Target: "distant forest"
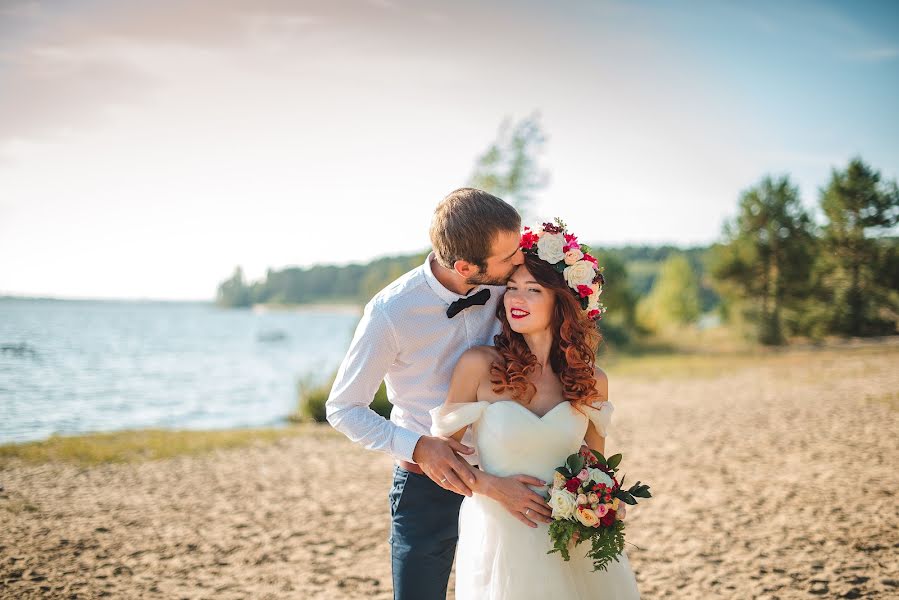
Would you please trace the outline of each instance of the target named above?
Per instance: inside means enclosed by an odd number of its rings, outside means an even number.
[[[245,281],[241,268],[237,267],[231,277],[219,285],[216,300],[219,305],[227,307],[246,307],[256,304],[365,303],[382,288],[401,275],[422,263],[427,253],[379,258],[364,264],[352,264],[344,266],[318,265],[307,268],[290,267],[277,271],[270,269],[263,280],[255,282]],[[701,284],[705,277],[704,257],[708,251],[708,246],[683,249],[667,246],[630,246],[611,248],[592,246],[602,266],[609,259],[624,266],[625,281],[607,281],[607,290],[614,286],[625,286],[639,298],[649,294],[662,265],[672,254],[684,254],[700,280],[700,301],[703,312],[711,310],[720,302],[718,296],[710,286]]]

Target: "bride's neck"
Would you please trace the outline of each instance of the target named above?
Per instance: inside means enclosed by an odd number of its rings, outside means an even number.
[[[549,364],[550,353],[553,337],[548,327],[542,331],[523,335],[524,338],[532,354],[536,356],[538,363],[544,373],[550,368]]]

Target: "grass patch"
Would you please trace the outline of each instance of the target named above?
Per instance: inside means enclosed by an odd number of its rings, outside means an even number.
[[[751,366],[758,366],[758,359],[737,355],[689,355],[667,354],[669,355],[618,356],[599,361],[600,366],[611,376],[631,376],[652,379],[678,379],[709,378]]]
[[[886,393],[888,394],[878,395],[866,394],[865,401],[884,404],[892,410],[899,410],[899,392]]]
[[[0,508],[15,515],[19,515],[23,513],[36,513],[41,511],[40,506],[30,501],[22,495],[18,493],[7,494],[0,491]]]
[[[6,468],[14,459],[34,464],[62,462],[86,466],[109,463],[140,462],[208,452],[214,450],[244,447],[259,443],[272,443],[283,439],[300,435],[326,436],[337,435],[330,427],[309,424],[282,428],[248,429],[204,431],[146,429],[68,436],[55,435],[42,441],[0,445],[0,468]]]
[[[849,358],[863,359],[868,357],[880,359],[886,357],[899,359],[899,345],[890,340],[886,343],[873,343],[869,345],[857,345],[847,344],[769,348],[756,348],[749,350],[710,352],[700,352],[685,350],[678,352],[649,352],[637,354],[612,354],[600,356],[598,365],[611,375],[638,377],[648,379],[675,379],[712,378],[744,369],[757,368],[800,368],[815,369],[842,364]],[[867,375],[875,375],[881,371],[881,363],[875,362],[868,366],[860,365]]]

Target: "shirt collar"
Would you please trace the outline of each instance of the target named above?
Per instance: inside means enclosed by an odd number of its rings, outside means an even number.
[[[432,261],[436,260],[434,252],[432,250],[425,260],[423,267],[425,277],[428,284],[437,296],[447,304],[450,304],[458,299],[466,297],[476,293],[488,286],[480,285],[472,289],[468,295],[460,295],[446,288],[436,277],[433,272],[432,265]]]

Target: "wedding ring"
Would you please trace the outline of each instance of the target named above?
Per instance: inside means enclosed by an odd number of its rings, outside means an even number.
[[[442,483],[443,483],[447,481],[447,478],[444,478],[439,481]]]
[[[526,509],[525,515],[526,517],[529,513],[529,509],[530,511],[529,507],[528,509]]]

